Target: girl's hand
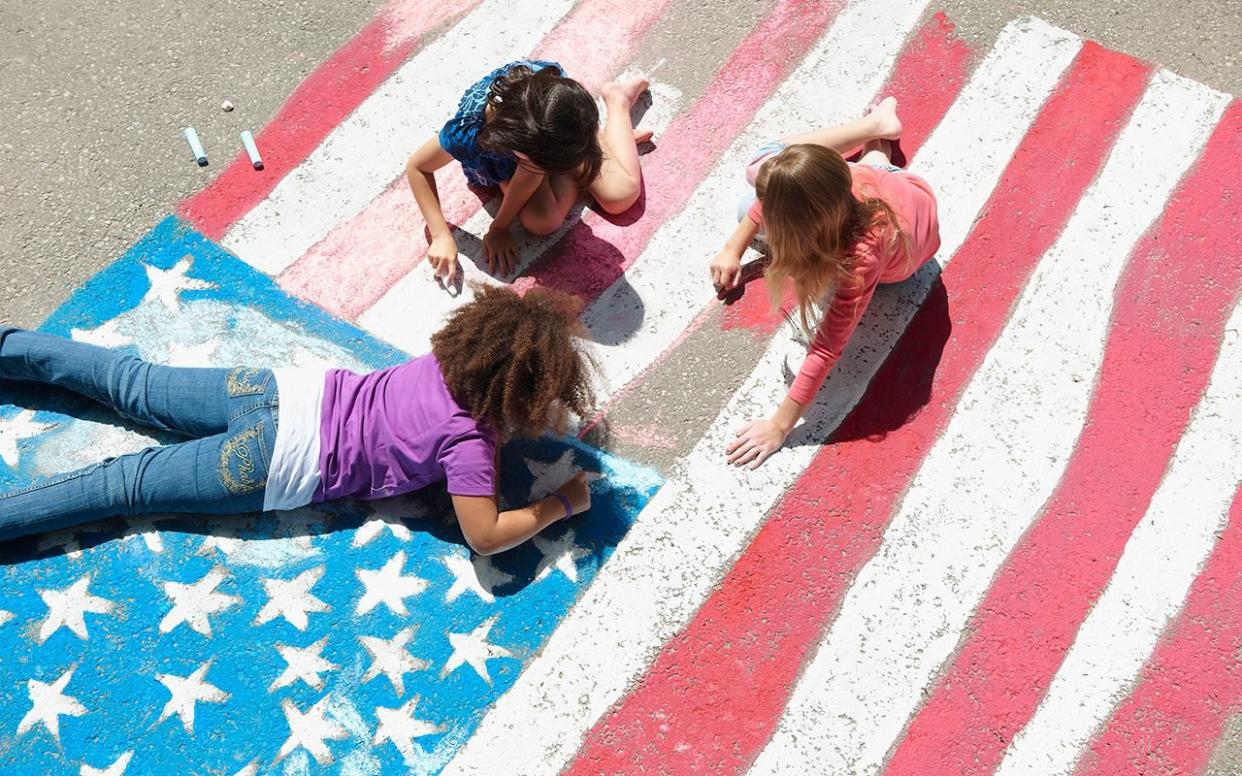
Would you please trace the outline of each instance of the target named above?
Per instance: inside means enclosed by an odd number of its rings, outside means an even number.
[[[483,239],[483,248],[490,272],[494,275],[502,277],[508,276],[513,272],[516,262],[516,253],[515,244],[511,234],[508,229],[490,228]]]
[[[721,250],[712,261],[710,267],[713,282],[718,289],[731,290],[739,284],[742,272],[740,256],[735,255],[732,251],[727,248]]]
[[[435,277],[443,280],[445,286],[451,287],[454,283],[460,270],[460,265],[457,258],[458,250],[452,234],[434,238],[428,250],[427,257],[433,268]]]
[[[726,448],[729,463],[736,466],[748,465],[752,470],[757,468],[784,444],[788,432],[769,419],[765,419],[750,422],[736,432],[737,438]]]
[[[557,490],[568,499],[573,508],[573,514],[579,514],[590,509],[591,503],[591,492],[584,473],[579,472]]]

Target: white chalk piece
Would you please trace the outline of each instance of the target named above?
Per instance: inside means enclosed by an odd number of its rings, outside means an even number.
[[[183,133],[192,150],[196,161],[199,166],[207,166],[208,162],[207,156],[195,130],[191,127],[187,127],[183,129]]]
[[[241,139],[254,169],[258,170],[262,170],[264,166],[252,134],[249,130],[241,132]]]
[[[230,112],[234,110],[234,105],[230,101],[226,100],[221,104],[221,109],[225,112]]]

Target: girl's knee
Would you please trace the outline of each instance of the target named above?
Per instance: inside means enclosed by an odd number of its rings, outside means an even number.
[[[520,219],[523,226],[529,233],[539,236],[546,236],[554,233],[564,224],[564,218],[557,213],[542,210],[535,212],[523,212]]]
[[[641,194],[641,184],[636,183],[632,185],[620,186],[602,196],[596,196],[596,200],[602,210],[610,215],[621,215],[630,209],[638,200]]]

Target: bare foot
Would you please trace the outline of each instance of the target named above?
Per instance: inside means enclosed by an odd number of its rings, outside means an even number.
[[[620,101],[621,107],[627,110],[636,102],[640,95],[648,89],[649,81],[645,78],[636,78],[630,81],[624,82],[611,81],[603,85],[600,90],[601,96],[608,105],[615,101]]]
[[[897,103],[896,98],[889,96],[875,104],[867,114],[867,118],[875,122],[875,135],[886,140],[896,140],[901,136],[903,129],[902,124],[897,115]]]

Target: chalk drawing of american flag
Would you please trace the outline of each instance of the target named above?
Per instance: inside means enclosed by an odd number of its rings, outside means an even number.
[[[337,363],[369,369],[420,351],[456,300],[438,290],[421,255],[423,225],[399,173],[412,146],[449,116],[463,87],[496,63],[527,56],[555,59],[591,88],[639,65],[652,76],[657,150],[645,157],[642,217],[618,222],[586,208],[555,235],[523,240],[518,287],[551,286],[581,295],[611,402],[622,402],[676,361],[689,339],[718,337],[720,313],[704,265],[733,224],[743,165],[754,148],[780,135],[857,116],[880,93],[899,96],[910,166],[938,190],[943,244],[936,262],[904,284],[882,288],[792,444],[752,474],[728,470],[720,453],[735,428],[780,401],[783,369],[801,356],[788,328],[762,326],[751,289],[728,318],[758,338],[752,373],[716,407],[710,425],[662,474],[573,440],[542,440],[506,449],[507,498],[525,500],[577,465],[602,473],[589,517],[491,562],[468,556],[435,495],[376,507],[349,504],[207,524],[189,518],[111,525],[31,541],[0,574],[0,645],[9,655],[0,684],[0,766],[14,772],[365,773],[1200,773],[1242,705],[1242,498],[1242,356],[1241,108],[1235,99],[1030,18],[1012,21],[989,51],[973,52],[923,0],[772,2],[720,62],[710,82],[689,91],[642,57],[643,45],[676,0],[485,0],[453,4],[397,0],[303,83],[259,138],[268,173],[256,176],[241,158],[52,316],[43,328],[177,363]],[[22,397],[0,412],[0,486],[146,442],[70,401],[47,410]],[[489,204],[450,171],[439,189],[473,280],[496,283],[476,266]]]

